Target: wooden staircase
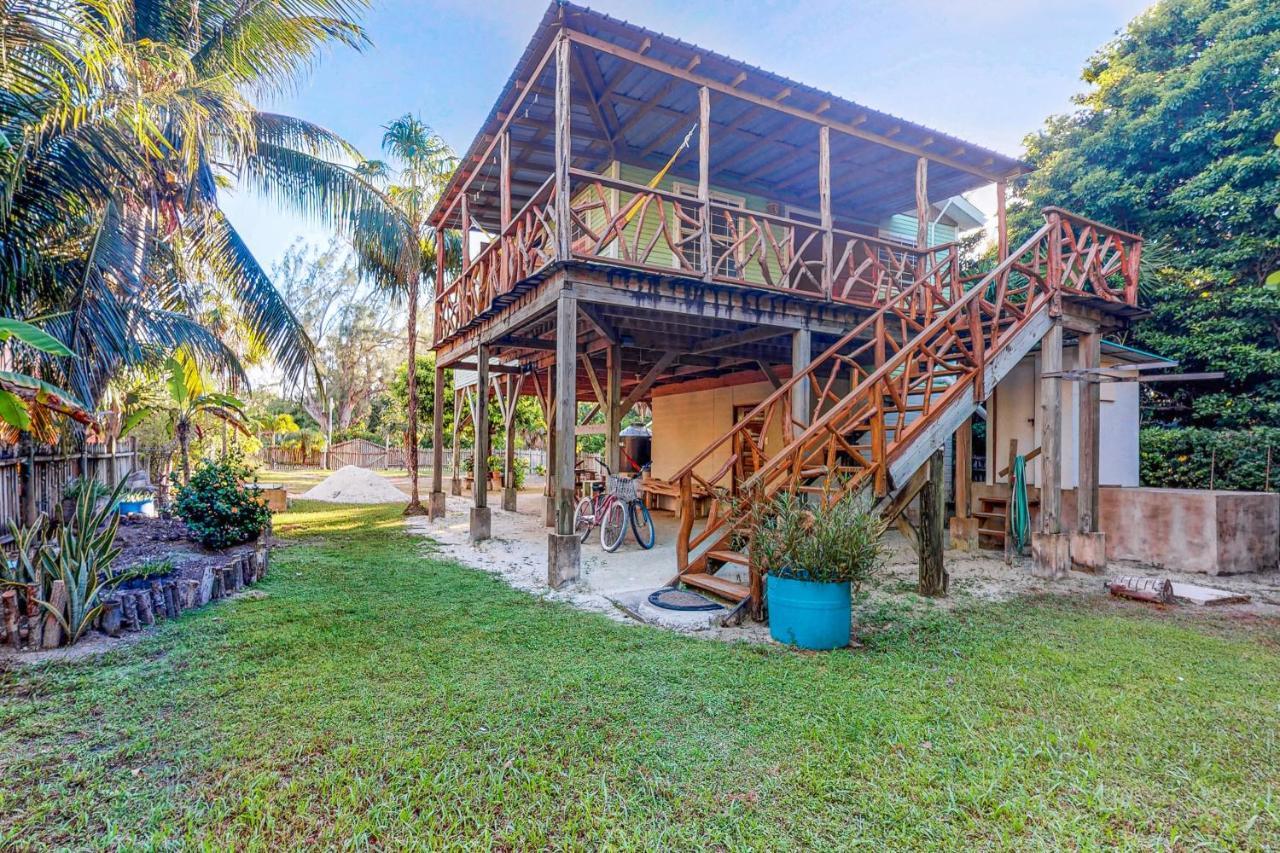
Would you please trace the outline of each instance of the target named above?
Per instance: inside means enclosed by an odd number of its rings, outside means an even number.
[[[1140,239],[1052,208],[1046,210],[1046,224],[994,269],[967,288],[959,281],[955,261],[921,265],[911,286],[879,294],[873,313],[781,386],[674,475],[681,497],[681,525],[677,540],[678,581],[733,602],[749,601],[759,615],[763,582],[748,556],[729,548],[755,504],[787,490],[828,504],[854,492],[870,492],[881,508],[897,506],[891,497],[971,414],[990,391],[1047,332],[1064,294],[1135,304]],[[705,525],[694,533],[693,483],[718,496]],[[1007,508],[993,504],[978,513],[985,533],[1003,538]],[[748,565],[750,585],[716,576],[718,564]],[[765,439],[774,423],[782,427],[783,447],[768,451]],[[697,473],[706,460],[722,455],[728,458],[713,475]],[[792,412],[792,399],[811,397],[808,413]],[[751,471],[740,480],[732,472]]]

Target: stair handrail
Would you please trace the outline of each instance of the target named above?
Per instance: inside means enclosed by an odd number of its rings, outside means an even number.
[[[898,303],[916,296],[916,291],[926,287],[929,276],[922,276],[910,286],[893,295],[880,307],[811,361],[802,371],[795,373],[785,382],[781,384],[729,429],[668,478],[668,482],[676,482],[693,473],[693,469],[741,431],[758,415],[790,393],[801,380],[805,380],[822,364],[839,350],[851,343],[882,318]],[[943,270],[943,264],[939,263],[930,276]]]
[[[948,323],[961,313],[973,301],[983,301],[985,288],[998,276],[1005,275],[1019,265],[1021,256],[1051,234],[1058,223],[1047,222],[958,300],[914,336],[913,341],[919,341],[932,335],[943,325]],[[866,395],[867,391],[901,368],[907,359],[915,356],[915,347],[904,346],[845,395],[843,400],[856,400]],[[811,437],[824,431],[832,419],[844,413],[847,407],[835,406],[791,442],[789,447],[802,446]],[[776,461],[788,455],[785,451],[770,458],[741,485],[744,490],[749,490],[758,483],[762,476],[776,466]],[[953,393],[974,377],[972,372],[956,381],[948,388],[947,393]],[[1044,299],[1056,287],[1052,281],[1046,281]],[[876,464],[884,465],[887,460],[875,460]],[[996,340],[993,348],[998,348],[1000,341]],[[974,370],[981,369],[982,365],[977,364]]]

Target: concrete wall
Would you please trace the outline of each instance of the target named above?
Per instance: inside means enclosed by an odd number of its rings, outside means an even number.
[[[758,404],[774,390],[766,380],[754,383],[655,396],[653,400],[652,476],[665,480],[732,427],[735,407]],[[696,471],[703,476],[710,476],[720,469],[729,456],[728,448],[697,466]],[[781,446],[781,424],[773,424],[766,439],[766,448],[772,452]]]
[[[1007,476],[998,478],[996,473],[1009,465],[1009,441],[1017,438],[1019,454],[1025,454],[1040,446],[1040,354],[1035,352],[1020,361],[997,387],[988,402],[987,459],[988,482],[1008,482]],[[1100,483],[1112,486],[1137,486],[1139,482],[1139,387],[1137,383],[1101,383],[1100,446]],[[1078,484],[1078,395],[1076,382],[1062,382],[1062,423],[1062,488],[1074,489]],[[1077,347],[1070,345],[1064,348],[1064,369],[1073,369],[1077,364]],[[1028,483],[1034,485],[1040,483],[1040,459],[1028,463]],[[1103,355],[1103,366],[1119,365],[1118,360]]]
[[[1280,566],[1280,494],[1173,489],[1131,488],[1101,490],[1100,525],[1106,535],[1107,559],[1135,560],[1165,568],[1214,575],[1273,570]]]

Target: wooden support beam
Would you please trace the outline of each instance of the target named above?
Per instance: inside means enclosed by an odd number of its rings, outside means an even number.
[[[786,330],[769,327],[763,327],[744,330],[711,338],[696,345],[689,350],[690,354],[699,355],[737,346],[745,345],[773,338],[786,333]]]
[[[710,192],[710,90],[704,86],[699,89],[699,166],[698,199],[700,207],[700,217],[699,254],[702,277],[709,281],[713,273],[712,254]]]
[[[650,389],[656,381],[677,357],[677,352],[667,351],[659,359],[631,390],[621,405],[624,414],[632,408]]]
[[[1087,533],[1098,532],[1100,461],[1100,385],[1095,382],[1081,382],[1074,385],[1078,399],[1078,485],[1077,492],[1078,530]],[[1078,368],[1087,370],[1100,368],[1100,332],[1078,335]]]
[[[556,502],[556,533],[570,536],[573,532],[573,516],[575,504],[575,477],[576,443],[574,434],[577,406],[576,392],[577,342],[576,336],[577,314],[576,296],[570,291],[562,291],[558,298],[556,316],[558,349],[556,354],[554,407],[556,428],[553,437],[555,460],[553,492]]]
[[[928,160],[924,157],[919,157],[917,163],[915,185],[915,200],[917,224],[917,248],[926,248],[929,244],[928,235],[929,227],[929,207],[927,184]]]
[[[442,499],[443,491],[444,431],[443,427],[444,413],[444,367],[437,361],[434,374],[432,442],[432,496],[430,500],[431,513],[434,518],[443,515],[443,503],[438,508],[436,503]]]
[[[473,447],[473,503],[476,508],[487,508],[487,493],[489,445],[489,423],[488,402],[490,374],[489,351],[487,346],[482,343],[477,346],[477,374],[475,410],[473,416],[475,437]]]
[[[969,416],[955,433],[954,472],[954,499],[956,516],[963,519],[969,518],[971,510],[973,441],[972,427],[973,419]]]
[[[584,368],[591,387],[593,391],[597,406],[602,408],[607,405],[607,399],[601,382],[596,372],[593,362],[589,353],[581,352],[579,358]]]
[[[949,578],[944,565],[943,532],[945,511],[944,500],[944,462],[942,449],[938,449],[931,456],[927,464],[928,479],[920,494],[920,524],[918,529],[919,539],[919,594],[929,596],[946,595]]]
[[[812,394],[811,383],[807,382],[796,382],[791,388],[791,420],[798,425],[809,425],[812,406]],[[808,329],[795,331],[792,336],[792,377],[796,376],[808,368],[812,360],[812,338]]]
[[[1061,532],[1061,379],[1053,377],[1041,379],[1041,438],[1040,483],[1041,491],[1040,514],[1041,533],[1056,534]],[[1041,342],[1041,372],[1051,374],[1061,372],[1063,352],[1063,327],[1055,321]]]
[[[777,375],[770,364],[757,358],[756,363],[760,370],[766,377],[772,387],[776,390],[781,388],[783,383]]]
[[[819,188],[820,226],[822,230],[822,258],[821,289],[825,297],[830,299],[832,294],[834,255],[830,144],[830,128],[824,125],[819,128]]]
[[[571,257],[571,234],[570,217],[571,203],[569,174],[572,142],[571,123],[570,69],[569,64],[571,43],[566,36],[566,31],[562,31],[555,48],[556,78],[555,117],[555,176],[556,188],[554,209],[555,215],[557,259],[568,261]]]
[[[517,336],[508,336],[494,342],[494,347],[547,351],[554,352],[556,348],[556,342],[552,340],[537,338]]]
[[[621,344],[621,336],[612,324],[604,317],[602,312],[595,306],[584,302],[579,302],[579,311],[586,320],[609,345],[616,346]]]
[[[996,181],[997,230],[998,262],[1002,262],[1008,258],[1009,250],[1009,239],[1007,223],[1007,185],[1005,181]]]
[[[505,233],[510,223],[512,211],[511,196],[510,131],[505,131],[501,134],[500,147],[500,224],[501,232]]]
[[[603,458],[610,471],[616,475],[620,473],[621,463],[619,436],[623,414],[621,392],[622,350],[620,346],[610,345],[606,352],[606,373],[603,406],[605,417],[605,444]]]

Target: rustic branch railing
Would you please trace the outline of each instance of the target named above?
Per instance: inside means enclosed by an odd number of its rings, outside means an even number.
[[[836,301],[875,309],[921,279],[945,290],[957,281],[958,246],[952,242],[920,250],[891,240],[830,228],[832,252],[829,263],[824,260],[824,230],[815,224],[720,202],[704,203],[697,198],[591,172],[570,169],[570,252],[574,259],[755,288],[784,291],[808,298]],[[514,218],[510,226],[481,251],[449,286],[441,290],[435,301],[435,340],[437,344],[466,328],[522,280],[538,272],[555,259],[554,183],[550,178]],[[705,219],[711,258],[702,259],[701,238]]]
[[[933,420],[933,415],[973,385],[976,400],[985,396],[981,387],[988,354],[1001,351],[1033,316],[1048,309],[1062,293],[1086,295],[1136,305],[1140,238],[1049,208],[1045,225],[1013,254],[966,291],[956,286],[955,262],[934,257],[917,282],[882,301],[878,310],[791,378],[673,476],[683,500],[676,553],[681,574],[701,567],[708,551],[725,543],[747,516],[748,505],[785,491],[816,493],[826,502],[869,486],[878,498],[889,491],[889,466]],[[734,512],[717,506],[701,532],[693,534],[693,495],[695,481],[705,491],[736,499]],[[789,410],[796,387],[808,387],[814,403],[806,418]],[[770,454],[766,437],[772,424],[783,424],[783,445]],[[707,477],[697,471],[707,460],[723,455],[727,461]],[[749,456],[750,477],[728,477]]]
[[[555,195],[554,180],[548,179],[512,219],[508,227],[491,242],[466,266],[455,280],[437,294],[434,305],[434,342],[438,344],[465,328],[493,305],[498,298],[510,292],[515,285],[540,271],[555,259],[555,227],[552,217]]]

